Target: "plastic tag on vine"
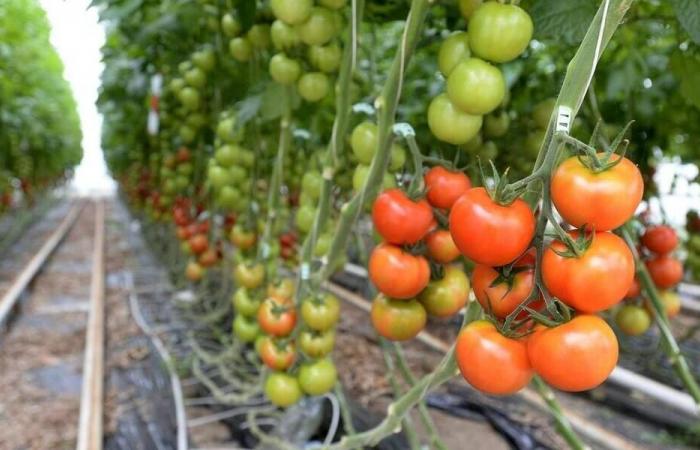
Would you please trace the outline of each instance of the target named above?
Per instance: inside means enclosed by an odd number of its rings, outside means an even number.
[[[304,139],[302,140],[307,140],[311,138],[311,134],[308,130],[301,128],[297,128],[292,133],[295,138]]]
[[[302,280],[308,280],[310,277],[310,265],[306,262],[301,264],[300,269],[300,276]]]
[[[266,242],[262,242],[261,245],[261,252],[262,258],[266,259],[269,257],[270,253],[270,245]]]
[[[393,125],[393,133],[404,138],[408,137],[412,137],[416,136],[414,128],[408,123],[404,122],[400,122]]]
[[[255,201],[254,200],[251,204],[251,211],[255,214],[257,214],[259,211],[259,206],[257,202]]]
[[[352,111],[355,113],[364,113],[372,117],[375,113],[375,109],[371,104],[364,102],[359,102],[361,103],[357,103],[352,106]]]
[[[568,134],[570,130],[572,113],[572,109],[569,107],[564,105],[560,105],[558,109],[556,123],[556,131],[563,131]]]

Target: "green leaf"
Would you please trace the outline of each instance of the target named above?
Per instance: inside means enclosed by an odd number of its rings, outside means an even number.
[[[670,69],[679,80],[680,84],[680,92],[683,97],[697,108],[700,108],[700,57],[696,55],[675,51],[670,58]]]
[[[696,0],[670,0],[678,20],[694,42],[700,44],[700,1]]]
[[[144,0],[127,0],[119,6],[110,7],[106,9],[100,13],[100,20],[106,21],[113,20],[120,20],[128,16],[138,9],[142,4]]]
[[[541,40],[554,39],[569,45],[575,45],[581,42],[597,10],[596,2],[592,0],[536,0],[529,11],[534,23],[535,38]]]

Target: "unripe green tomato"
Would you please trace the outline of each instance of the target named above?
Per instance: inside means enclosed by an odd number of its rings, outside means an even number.
[[[245,62],[249,61],[252,56],[252,47],[250,43],[246,37],[237,37],[232,39],[229,43],[229,51],[234,59],[240,62]]]
[[[483,115],[492,111],[501,104],[505,96],[506,86],[504,76],[498,68],[478,58],[471,58],[459,63],[452,71],[447,80],[447,95],[452,103],[464,112],[474,115]]]
[[[352,132],[350,142],[353,153],[360,164],[370,164],[376,152],[378,141],[376,124],[366,121],[357,125]]]
[[[319,235],[314,249],[314,256],[319,257],[319,258],[327,254],[330,249],[330,246],[332,241],[332,237],[329,233],[326,233]]]
[[[237,160],[240,147],[233,145],[223,145],[216,150],[214,156],[217,163],[221,166],[226,168],[232,166]]]
[[[188,241],[187,242],[186,240],[181,242],[180,247],[181,252],[185,255],[189,255],[192,253]]]
[[[460,12],[464,19],[468,19],[478,7],[482,4],[483,0],[458,0],[458,4]]]
[[[239,314],[237,314],[234,320],[233,327],[233,332],[236,338],[243,342],[248,343],[254,342],[257,337],[260,333],[260,329],[256,318],[249,318]]]
[[[397,144],[392,144],[391,149],[390,159],[389,166],[389,171],[395,172],[401,169],[404,165],[406,161],[406,154],[405,149]]]
[[[370,167],[366,165],[362,164],[358,164],[353,174],[352,184],[354,190],[359,192],[362,188],[369,173]],[[382,189],[388,189],[396,187],[396,180],[394,176],[390,173],[385,173],[383,177]]]
[[[460,146],[463,150],[469,153],[476,154],[481,147],[483,143],[483,139],[481,133],[477,133],[473,138],[466,143]]]
[[[340,301],[334,296],[330,294],[326,294],[322,298],[318,299],[308,298],[303,301],[300,310],[302,319],[307,326],[312,329],[318,331],[325,331],[333,328],[338,321],[340,316]]]
[[[239,203],[241,198],[241,194],[239,190],[231,186],[224,186],[219,193],[217,200],[218,205],[224,209],[232,210],[236,208]]]
[[[302,206],[309,206],[313,207],[317,204],[316,199],[313,197],[308,193],[304,191],[302,191],[299,196],[299,205]]]
[[[259,308],[261,304],[261,301],[252,297],[249,291],[243,287],[238,287],[232,296],[232,304],[237,315],[242,315],[248,317],[256,317]]]
[[[438,65],[439,69],[444,76],[448,77],[453,69],[456,67],[459,62],[466,60],[470,57],[471,53],[469,47],[469,37],[467,32],[457,32],[446,38],[441,44],[438,55]]]
[[[252,151],[247,149],[243,149],[239,154],[239,158],[238,162],[244,167],[249,169],[253,167],[255,160],[255,156]]]
[[[308,58],[312,65],[314,65],[319,70],[325,73],[332,73],[338,70],[341,60],[341,50],[337,43],[333,42],[324,46],[310,46],[308,53]]]
[[[192,111],[199,109],[201,104],[201,100],[199,92],[195,89],[191,87],[184,87],[180,92],[179,98],[184,107],[189,110]]]
[[[301,67],[298,61],[288,57],[282,53],[278,53],[271,58],[269,66],[269,71],[273,80],[283,85],[291,85],[299,78],[301,71]]]
[[[190,61],[184,61],[179,64],[178,65],[178,71],[182,74],[184,75],[185,71],[186,72],[193,67]]]
[[[303,331],[299,337],[299,347],[304,354],[311,358],[321,358],[329,354],[333,349],[335,342],[335,329],[331,329],[324,332]]]
[[[280,20],[276,20],[272,25],[270,30],[271,38],[274,48],[281,51],[291,48],[299,44],[300,40],[297,30],[293,27]]]
[[[487,137],[500,137],[506,134],[509,128],[510,118],[506,112],[504,110],[499,114],[490,114],[484,117],[484,132]]]
[[[536,104],[533,110],[532,117],[534,121],[536,126],[541,129],[545,129],[548,127],[550,119],[552,115],[556,102],[556,98],[548,98]]]
[[[323,182],[323,179],[321,175],[318,171],[313,170],[304,174],[302,181],[302,191],[313,199],[319,199]]]
[[[279,407],[288,407],[298,402],[303,394],[299,382],[295,377],[282,372],[272,372],[266,379],[264,387],[264,391],[268,399],[275,405]]]
[[[342,8],[347,4],[347,0],[319,0],[319,4],[328,8],[337,10]]]
[[[311,229],[316,213],[316,208],[311,205],[305,205],[300,207],[297,211],[295,218],[295,223],[299,231],[303,233],[308,233]]]
[[[176,168],[176,173],[182,176],[187,176],[192,174],[194,169],[192,164],[188,162],[184,163],[180,163]]]
[[[263,24],[256,24],[249,29],[247,33],[247,37],[249,41],[253,48],[260,49],[267,49],[270,45],[270,29],[269,25]]]
[[[651,325],[651,318],[649,313],[642,307],[629,304],[621,307],[615,316],[615,321],[622,332],[631,336],[637,336],[646,332]]]
[[[193,54],[193,61],[196,66],[203,71],[208,72],[214,69],[216,62],[215,56],[211,48],[205,48]]]
[[[447,95],[443,93],[434,98],[431,102],[428,109],[428,124],[431,131],[435,137],[442,141],[457,145],[466,144],[479,135],[483,119],[481,115],[473,115],[463,112],[452,103]]]
[[[337,31],[335,19],[333,14],[329,9],[321,7],[314,7],[308,19],[297,27],[300,39],[307,45],[323,45],[327,43],[333,38]]]
[[[230,177],[229,173],[226,169],[222,167],[217,165],[213,165],[208,168],[207,176],[208,180],[212,187],[218,190],[230,184]]]
[[[525,149],[528,156],[532,158],[536,158],[538,154],[545,137],[547,131],[540,129],[536,129],[538,130],[531,131],[527,136],[525,140]]]
[[[480,148],[478,152],[478,156],[484,161],[494,160],[498,154],[498,148],[496,144],[492,141],[488,141],[483,144]]]
[[[191,113],[186,119],[186,123],[193,128],[198,129],[207,123],[207,118],[203,114],[199,113]]]
[[[195,140],[196,136],[196,130],[195,130],[190,127],[186,125],[184,125],[180,127],[179,132],[180,137],[185,144],[189,144],[193,142]]]
[[[303,364],[299,370],[299,384],[302,390],[309,395],[321,395],[330,391],[335,385],[337,381],[337,371],[333,362],[328,359],[322,359],[314,362]]]
[[[317,102],[324,98],[328,93],[330,88],[330,84],[327,76],[321,72],[312,72],[310,73],[306,73],[301,76],[297,84],[297,88],[300,95],[303,99],[309,102]]]
[[[186,82],[191,86],[198,89],[202,89],[206,83],[206,76],[204,72],[198,67],[194,67],[185,73],[184,77]]]
[[[226,13],[222,18],[221,28],[225,35],[229,37],[233,37],[237,36],[241,33],[242,29],[240,23],[232,14]]]
[[[290,25],[294,25],[302,23],[307,20],[311,13],[313,5],[313,0],[271,0],[270,5],[273,13],[275,17]]]
[[[470,47],[475,55],[490,61],[498,63],[503,63],[513,60],[523,53],[532,38],[533,30],[533,24],[529,15],[519,6],[511,4],[503,4],[496,2],[488,2],[476,9],[469,19],[469,39]]]
[[[185,86],[186,88],[186,83],[184,79],[180,78],[173,78],[169,84],[170,89],[175,95],[179,97],[180,92]]]
[[[221,119],[217,125],[216,133],[218,138],[227,143],[236,142],[242,139],[242,130],[236,131],[235,128],[236,121],[235,117],[227,117]]]
[[[235,185],[240,185],[248,179],[248,173],[245,168],[235,165],[228,169],[231,183]]]
[[[176,192],[177,191],[177,187],[175,183],[175,180],[171,178],[167,178],[169,179],[165,179],[162,185],[162,189],[165,194],[172,194]]]
[[[188,177],[182,175],[178,175],[175,179],[175,183],[178,191],[183,191],[190,185],[190,181]]]

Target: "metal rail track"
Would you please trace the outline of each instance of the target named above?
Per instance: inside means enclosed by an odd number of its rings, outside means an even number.
[[[52,233],[39,250],[25,266],[13,281],[8,290],[4,293],[0,299],[0,327],[6,329],[9,321],[17,307],[22,295],[27,289],[32,281],[37,275],[72,227],[84,206],[82,202],[73,206],[56,230]]]

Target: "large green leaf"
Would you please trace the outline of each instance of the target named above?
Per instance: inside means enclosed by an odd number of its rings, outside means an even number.
[[[554,40],[558,43],[562,42],[571,45],[578,44],[583,38],[589,25],[597,10],[597,5],[595,1],[591,0],[536,0],[529,12],[533,19],[535,31],[535,38],[539,40]]]
[[[700,43],[700,1],[696,0],[671,0],[676,15],[680,23],[695,43]]]
[[[670,63],[671,71],[678,77],[680,84],[680,92],[683,97],[697,108],[700,108],[700,56],[677,51],[671,56]]]

